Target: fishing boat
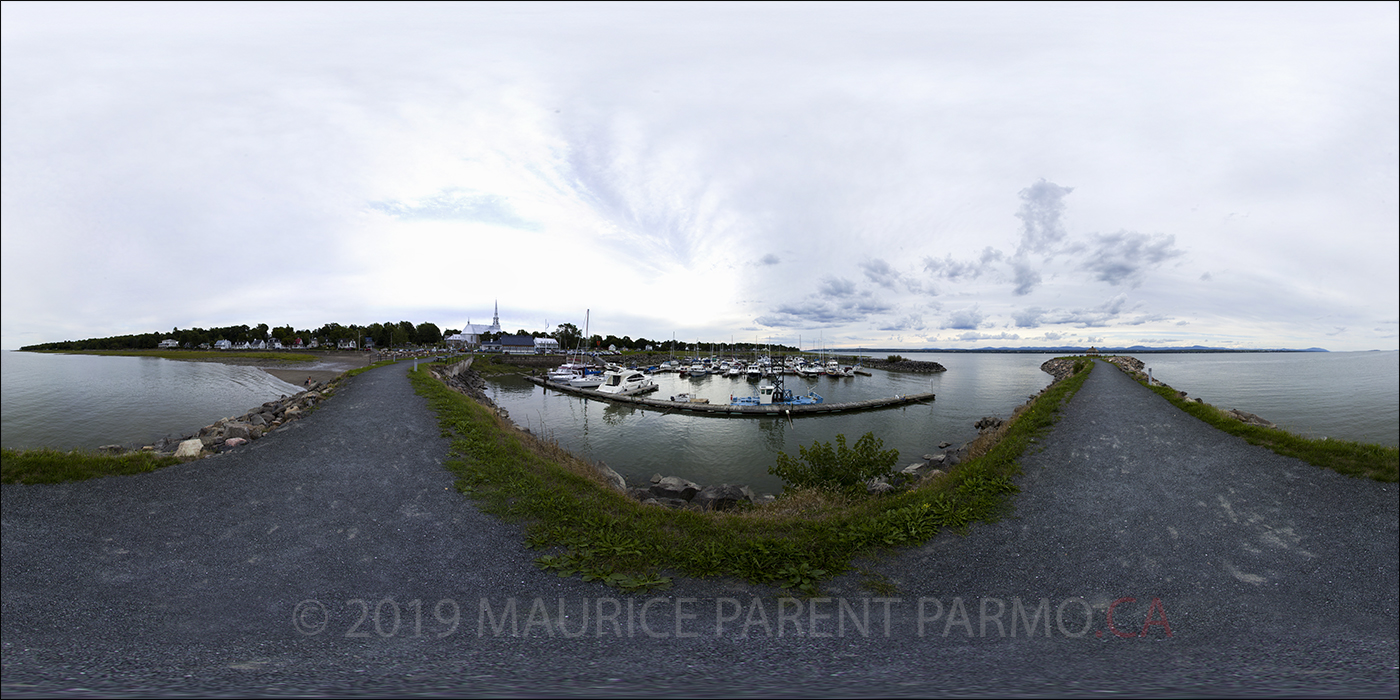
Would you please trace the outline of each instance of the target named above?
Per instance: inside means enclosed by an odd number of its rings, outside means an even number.
[[[784,388],[780,373],[774,381],[765,380],[758,386],[758,395],[741,397],[731,395],[730,405],[741,406],[788,405],[805,405],[820,404],[824,402],[824,398],[813,391],[809,391],[806,395],[795,396],[790,390]]]

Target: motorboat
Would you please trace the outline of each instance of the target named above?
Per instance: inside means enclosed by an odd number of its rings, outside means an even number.
[[[632,369],[619,369],[605,371],[601,384],[596,390],[600,393],[621,396],[639,394],[655,390],[659,388],[658,384],[648,375],[640,370]]]

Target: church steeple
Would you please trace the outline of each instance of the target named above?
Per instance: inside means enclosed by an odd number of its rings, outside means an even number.
[[[496,299],[494,310],[492,329],[492,332],[500,332],[499,313],[499,303]]]

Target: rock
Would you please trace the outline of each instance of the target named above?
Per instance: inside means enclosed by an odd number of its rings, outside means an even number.
[[[248,439],[240,437],[232,437],[225,440],[224,443],[225,447],[236,447],[247,443]]]
[[[699,506],[703,509],[721,511],[732,510],[750,501],[741,487],[724,484],[726,485],[711,485],[701,490],[690,499],[691,503]]]
[[[231,422],[226,425],[224,432],[226,438],[234,438],[247,440],[252,438],[252,426],[246,423],[238,422]]]
[[[212,447],[223,441],[223,436],[218,433],[207,433],[205,434],[201,434],[200,439],[201,443],[206,447]]]
[[[645,502],[649,500],[654,500],[653,494],[647,489],[635,487],[628,488],[626,492],[628,496],[641,502]]]
[[[984,432],[997,429],[1003,425],[1002,419],[994,416],[989,416],[979,419],[973,426],[980,432]]]
[[[684,508],[690,505],[690,503],[684,499],[663,497],[659,497],[654,499],[659,505],[677,509]]]
[[[268,424],[268,421],[264,418],[263,414],[255,414],[250,418],[249,423],[256,426],[264,426]]]
[[[193,438],[181,442],[173,455],[178,458],[193,458],[198,457],[204,447],[203,441],[199,438]]]
[[[101,445],[98,449],[100,452],[112,454],[118,454],[124,451],[123,446],[118,444]]]
[[[658,473],[654,473],[650,479],[650,483],[655,484],[660,482],[663,477]]]
[[[933,469],[922,477],[921,483],[925,483],[934,480],[943,476],[947,473],[940,469]]]
[[[668,498],[689,501],[700,489],[699,485],[678,477],[665,477],[651,487],[650,492],[664,502]]]
[[[596,462],[594,466],[595,471],[602,479],[606,485],[615,490],[621,492],[627,492],[627,487],[625,479],[618,473],[603,462]]]
[[[929,460],[930,465],[943,464],[947,458],[947,454],[940,453],[940,454],[932,456]],[[944,443],[945,446],[949,443]]]
[[[945,441],[944,442],[940,442],[939,446],[938,444],[939,449],[946,449],[946,448],[951,446],[952,443]]]
[[[1263,427],[1276,428],[1276,425],[1254,414],[1235,409],[1231,409],[1225,412],[1230,416],[1247,424]]]
[[[875,478],[870,480],[866,484],[866,490],[868,494],[873,495],[885,494],[894,491],[895,487],[882,478]]]
[[[927,463],[914,463],[907,466],[901,470],[901,474],[912,475],[910,476],[918,475],[923,469],[927,467]]]

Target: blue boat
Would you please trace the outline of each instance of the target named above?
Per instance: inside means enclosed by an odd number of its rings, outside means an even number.
[[[731,395],[730,405],[741,406],[786,405],[807,405],[820,404],[824,402],[824,398],[813,391],[809,391],[806,395],[794,396],[791,390],[784,388],[781,375],[778,375],[775,382],[764,381],[758,388],[758,396],[739,397]]]

